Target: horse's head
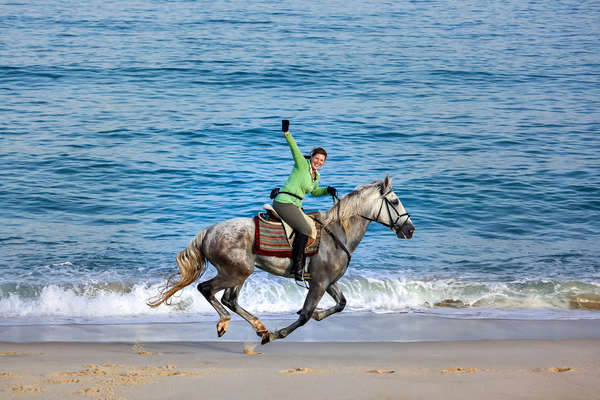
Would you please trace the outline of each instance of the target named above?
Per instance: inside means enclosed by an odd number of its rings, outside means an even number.
[[[391,180],[388,176],[375,187],[379,190],[374,190],[372,195],[369,196],[368,206],[364,211],[363,217],[370,220],[380,223],[388,227],[395,232],[398,238],[411,239],[415,230],[414,226],[402,203],[398,197],[394,192],[391,185]]]

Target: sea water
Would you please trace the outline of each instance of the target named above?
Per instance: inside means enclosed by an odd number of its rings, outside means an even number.
[[[269,200],[270,189],[282,185],[294,164],[280,129],[280,119],[291,119],[291,129],[303,151],[322,145],[330,154],[321,172],[321,186],[335,186],[341,195],[388,175],[417,229],[412,240],[399,240],[388,228],[372,223],[339,284],[348,301],[345,313],[408,313],[460,318],[576,319],[600,317],[600,3],[573,1],[289,1],[279,2],[211,1],[56,1],[22,2],[17,0],[0,4],[0,325],[214,321],[216,313],[191,284],[171,305],[150,309],[146,304],[167,276],[177,271],[175,257],[201,229],[231,217],[253,217]],[[264,318],[294,318],[307,292],[293,282],[258,270],[245,284],[239,303]],[[307,198],[303,205],[309,210],[330,208],[329,197]],[[321,307],[334,304],[326,295]],[[216,273],[209,265],[207,279]]]

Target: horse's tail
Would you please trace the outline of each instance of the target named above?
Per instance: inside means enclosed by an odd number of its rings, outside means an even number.
[[[176,258],[180,273],[176,273],[169,277],[165,285],[160,288],[157,296],[149,300],[147,304],[151,307],[157,307],[163,303],[170,304],[169,299],[177,292],[199,279],[205,270],[206,261],[201,249],[202,243],[206,234],[206,230],[203,230],[190,242],[186,248],[178,254]]]

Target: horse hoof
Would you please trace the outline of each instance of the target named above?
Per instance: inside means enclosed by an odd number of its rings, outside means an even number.
[[[261,330],[256,332],[257,336],[262,337],[269,332],[266,330]]]
[[[264,334],[268,332],[268,330],[260,320],[257,320],[250,323],[255,328],[257,336],[261,337],[265,335]]]
[[[262,339],[261,344],[264,345],[271,342],[271,333],[268,331],[267,331],[262,335]]]
[[[230,321],[231,320],[222,320],[224,321],[219,321],[219,323],[217,325],[217,331],[218,337],[222,337],[226,332],[228,328]]]

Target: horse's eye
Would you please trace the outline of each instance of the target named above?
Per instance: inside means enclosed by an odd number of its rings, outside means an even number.
[[[391,204],[395,206],[399,205],[399,200],[397,199],[395,199],[391,201]]]

